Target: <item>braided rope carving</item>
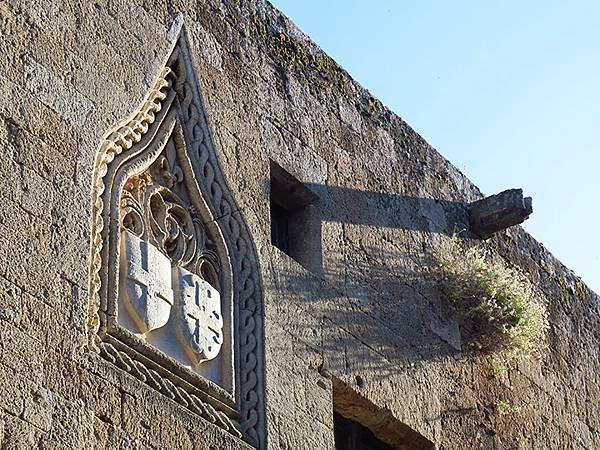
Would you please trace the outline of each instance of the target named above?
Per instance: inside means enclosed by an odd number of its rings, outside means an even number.
[[[202,181],[211,197],[212,205],[217,208],[216,215],[223,218],[220,223],[232,246],[235,266],[234,272],[237,276],[237,282],[239,287],[238,302],[239,307],[240,373],[242,408],[240,412],[242,429],[255,445],[262,441],[258,427],[259,423],[260,393],[259,379],[257,375],[258,361],[256,356],[258,327],[255,318],[259,308],[258,290],[252,263],[248,251],[251,247],[248,236],[241,231],[245,228],[234,213],[231,203],[224,195],[215,165],[211,160],[210,144],[203,131],[207,127],[201,107],[194,100],[194,87],[195,81],[189,67],[185,62],[181,43],[174,51],[169,64],[176,75],[175,88],[180,99],[182,111],[189,135],[192,136],[191,151],[196,153],[199,157],[203,177]]]
[[[181,35],[167,63],[137,112],[120,125],[104,139],[96,157],[93,180],[92,221],[92,246],[90,272],[90,307],[88,325],[90,332],[90,346],[100,352],[101,356],[151,387],[236,436],[241,436],[254,447],[263,448],[265,444],[262,375],[262,353],[258,345],[262,338],[261,315],[262,294],[258,277],[251,240],[242,219],[233,213],[233,202],[224,189],[225,184],[220,171],[197,90],[195,76],[191,67],[184,39]],[[235,283],[235,299],[238,309],[237,335],[239,358],[239,424],[232,421],[224,414],[180,386],[176,386],[170,381],[131,356],[100,340],[98,334],[100,319],[103,257],[102,253],[105,223],[103,217],[104,206],[102,195],[105,190],[104,178],[112,161],[120,154],[139,142],[154,122],[156,114],[163,108],[162,102],[172,89],[176,92],[181,112],[182,123],[190,140],[187,144],[190,153],[197,156],[199,171],[196,175],[207,199],[213,208],[229,247]]]
[[[124,352],[117,350],[112,344],[105,342],[100,342],[99,347],[100,355],[105,359],[134,377],[152,387],[171,399],[184,406],[208,421],[221,427],[238,438],[242,437],[239,424],[228,417],[222,412],[218,411],[211,405],[202,401],[198,396],[188,392],[183,388],[175,385],[169,380],[162,377],[159,373],[152,369],[146,367],[143,363]]]

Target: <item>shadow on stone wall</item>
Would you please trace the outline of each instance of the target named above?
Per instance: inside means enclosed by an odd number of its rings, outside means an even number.
[[[323,356],[325,369],[341,373],[368,373],[370,377],[385,378],[400,371],[417,372],[421,365],[439,362],[440,370],[468,370],[471,364],[446,364],[450,361],[474,360],[480,367],[486,355],[466,347],[458,325],[442,292],[439,276],[433,271],[435,249],[442,240],[458,232],[462,238],[478,239],[467,230],[469,203],[358,190],[343,187],[312,184],[310,188],[318,194],[323,243],[322,272],[316,273],[306,270],[286,255],[273,247],[266,282],[268,294],[278,297],[271,299],[269,313],[278,315],[276,322],[289,332],[290,337]],[[598,299],[557,260],[522,229],[515,227],[491,239],[490,244],[500,255],[523,271],[546,299],[550,325],[547,338],[549,348],[560,349],[561,359],[549,354],[544,356],[545,364],[558,371],[566,370],[567,361],[586,361],[589,357],[587,347],[597,341]]]
[[[430,270],[432,261],[425,257],[415,260],[415,255],[387,251],[383,252],[378,248],[363,248],[359,251],[349,250],[353,257],[342,254],[326,256],[323,277],[318,277],[303,268],[275,248],[268,291],[277,296],[271,302],[278,316],[277,320],[296,340],[323,355],[328,370],[349,373],[368,370],[369,374],[385,377],[400,370],[414,368],[425,361],[458,357],[461,346],[461,338],[457,322],[453,320],[441,296],[438,282]],[[368,258],[369,254],[377,254],[377,258]]]
[[[473,238],[466,230],[468,222],[468,203],[369,191],[319,184],[306,184],[320,197],[317,205],[323,230],[322,239],[337,241],[333,244],[323,243],[322,272],[316,273],[307,270],[274,247],[270,275],[266,280],[267,290],[280,296],[272,302],[279,317],[277,322],[284,325],[294,337],[323,354],[330,369],[348,372],[353,367],[386,376],[403,368],[408,369],[430,360],[470,356],[463,352],[459,328],[442,296],[438,279],[433,271],[432,240],[437,235],[449,236],[459,232],[469,238]],[[333,222],[343,228],[337,235],[332,235],[330,226]],[[349,227],[354,235],[350,237]]]
[[[322,211],[323,239],[330,239],[327,223],[336,223],[343,229],[336,244],[324,245],[323,274],[315,275],[275,248],[272,253],[269,275],[265,280],[269,293],[278,296],[271,301],[279,323],[295,339],[323,356],[325,369],[342,373],[368,373],[372,377],[386,378],[401,371],[410,372],[425,363],[453,360],[477,360],[480,365],[485,354],[465,348],[458,325],[443,295],[439,278],[434,271],[434,248],[439,239],[452,234],[466,223],[466,204],[328,187],[328,196],[321,196],[324,205]],[[587,361],[589,348],[598,340],[598,299],[559,262],[523,230],[516,228],[493,240],[491,244],[505,258],[523,270],[547,301],[550,326],[547,339],[549,348],[560,350],[561,358],[551,354],[544,356],[545,370],[567,371],[568,361]],[[467,370],[470,364],[452,365],[458,370]]]
[[[322,221],[344,223],[358,225],[366,225],[383,228],[393,228],[411,231],[418,231],[450,235],[468,229],[468,202],[411,196],[383,192],[367,191],[338,186],[330,186],[312,183],[306,185],[312,190],[319,195],[321,208]]]

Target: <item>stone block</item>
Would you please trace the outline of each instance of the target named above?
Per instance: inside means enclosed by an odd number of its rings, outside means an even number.
[[[21,417],[28,422],[40,429],[47,432],[52,428],[52,418],[54,410],[53,393],[41,387],[35,391],[32,396],[25,399],[25,406]]]
[[[54,111],[65,121],[76,126],[81,127],[93,106],[92,102],[76,90],[70,84],[66,82],[50,70],[31,58],[25,58],[24,63],[24,69],[25,87],[37,98]]]
[[[19,375],[15,370],[4,365],[0,365],[0,408],[13,416],[20,417],[24,410],[26,398],[31,395],[31,391],[33,388],[33,383]]]
[[[69,401],[55,394],[54,399],[53,425],[51,431],[43,440],[43,448],[59,449],[60,448],[75,448],[79,449],[90,448],[89,444],[94,442],[94,415],[90,410],[86,409],[82,400],[73,401]]]
[[[0,321],[0,362],[13,369],[18,373],[25,374],[35,379],[40,377],[42,369],[42,364],[47,355],[41,342],[26,334],[15,326],[6,322]]]
[[[121,427],[133,438],[139,438],[153,446],[160,447],[169,445],[179,448],[192,448],[193,444],[190,436],[191,432],[201,434],[200,430],[204,430],[207,435],[215,435],[215,426],[196,415],[186,410],[181,406],[150,389],[139,390],[135,397],[128,394],[124,395],[122,404],[123,414]],[[170,417],[178,417],[178,421],[173,421]]]
[[[53,184],[39,175],[35,171],[25,168],[22,172],[22,186],[21,197],[19,201],[20,206],[26,211],[39,218],[47,223],[51,222],[50,214],[54,199],[55,190]]]
[[[72,177],[75,165],[74,158],[76,154],[76,149],[66,147],[59,150],[53,148],[9,117],[0,117],[0,141],[5,148],[7,153],[11,158],[6,161],[3,170],[6,174],[3,178],[8,186],[12,186],[12,190],[7,189],[5,195],[15,196],[20,193],[24,168],[34,171],[47,180],[52,181],[57,179]]]
[[[0,278],[0,320],[4,320],[14,324],[19,322],[20,317],[21,306],[22,300],[22,291],[17,286],[1,277]]]
[[[4,431],[2,443],[2,448],[8,450],[17,450],[37,448],[40,441],[44,435],[43,431],[39,430],[34,426],[25,421],[13,416],[4,416]]]
[[[327,428],[333,431],[333,390],[331,380],[313,369],[306,374],[304,386],[306,402],[306,409],[304,413]]]
[[[4,203],[4,207],[0,214],[0,232],[12,237],[10,241],[4,240],[0,242],[0,259],[3,263],[0,267],[0,271],[3,276],[21,288],[26,290],[33,295],[41,297],[47,297],[59,286],[53,282],[58,276],[55,268],[50,264],[49,253],[49,224],[30,214],[13,201],[6,199]]]
[[[250,148],[256,148],[259,142],[258,132],[259,128],[258,117],[256,113],[256,98],[254,84],[254,77],[250,74],[243,72],[239,74],[244,81],[240,83],[233,82],[238,77],[221,76],[218,70],[209,67],[203,68],[199,61],[194,63],[198,70],[200,89],[204,96],[207,109],[213,112],[208,119],[216,134],[220,134],[223,127]]]
[[[60,314],[41,299],[34,297],[27,293],[23,293],[22,297],[21,308],[17,325],[20,329],[33,338],[41,342],[47,342],[48,332],[54,327],[60,328],[67,324],[61,323]]]
[[[101,422],[108,425],[119,427],[121,422],[123,394],[119,387],[83,369],[81,376],[81,381],[79,393],[84,400],[87,409],[90,409]]]
[[[21,128],[26,130],[34,136],[48,144],[56,159],[65,161],[65,165],[73,162],[61,155],[61,149],[67,149],[66,155],[70,154],[71,149],[77,148],[77,141],[79,137],[79,130],[75,130],[68,122],[62,119],[60,115],[37,98],[23,85],[18,84],[0,75],[0,97],[7,100],[0,105],[0,114],[10,119]]]

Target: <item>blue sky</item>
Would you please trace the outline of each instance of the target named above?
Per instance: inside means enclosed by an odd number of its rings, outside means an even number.
[[[600,1],[565,2],[551,1],[431,1],[273,0],[274,5],[281,10],[368,90],[404,119],[431,144],[462,171],[488,195],[508,188],[523,187],[526,195],[533,197],[534,213],[523,226],[596,291],[600,293],[600,86]]]

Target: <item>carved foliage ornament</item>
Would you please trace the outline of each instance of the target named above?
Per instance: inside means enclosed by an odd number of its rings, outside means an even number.
[[[216,424],[260,448],[264,446],[264,417],[262,388],[261,313],[262,299],[252,244],[240,215],[232,213],[235,209],[220,172],[184,37],[182,31],[167,63],[138,111],[111,130],[101,144],[94,168],[90,319],[89,325],[91,341],[104,358]]]

